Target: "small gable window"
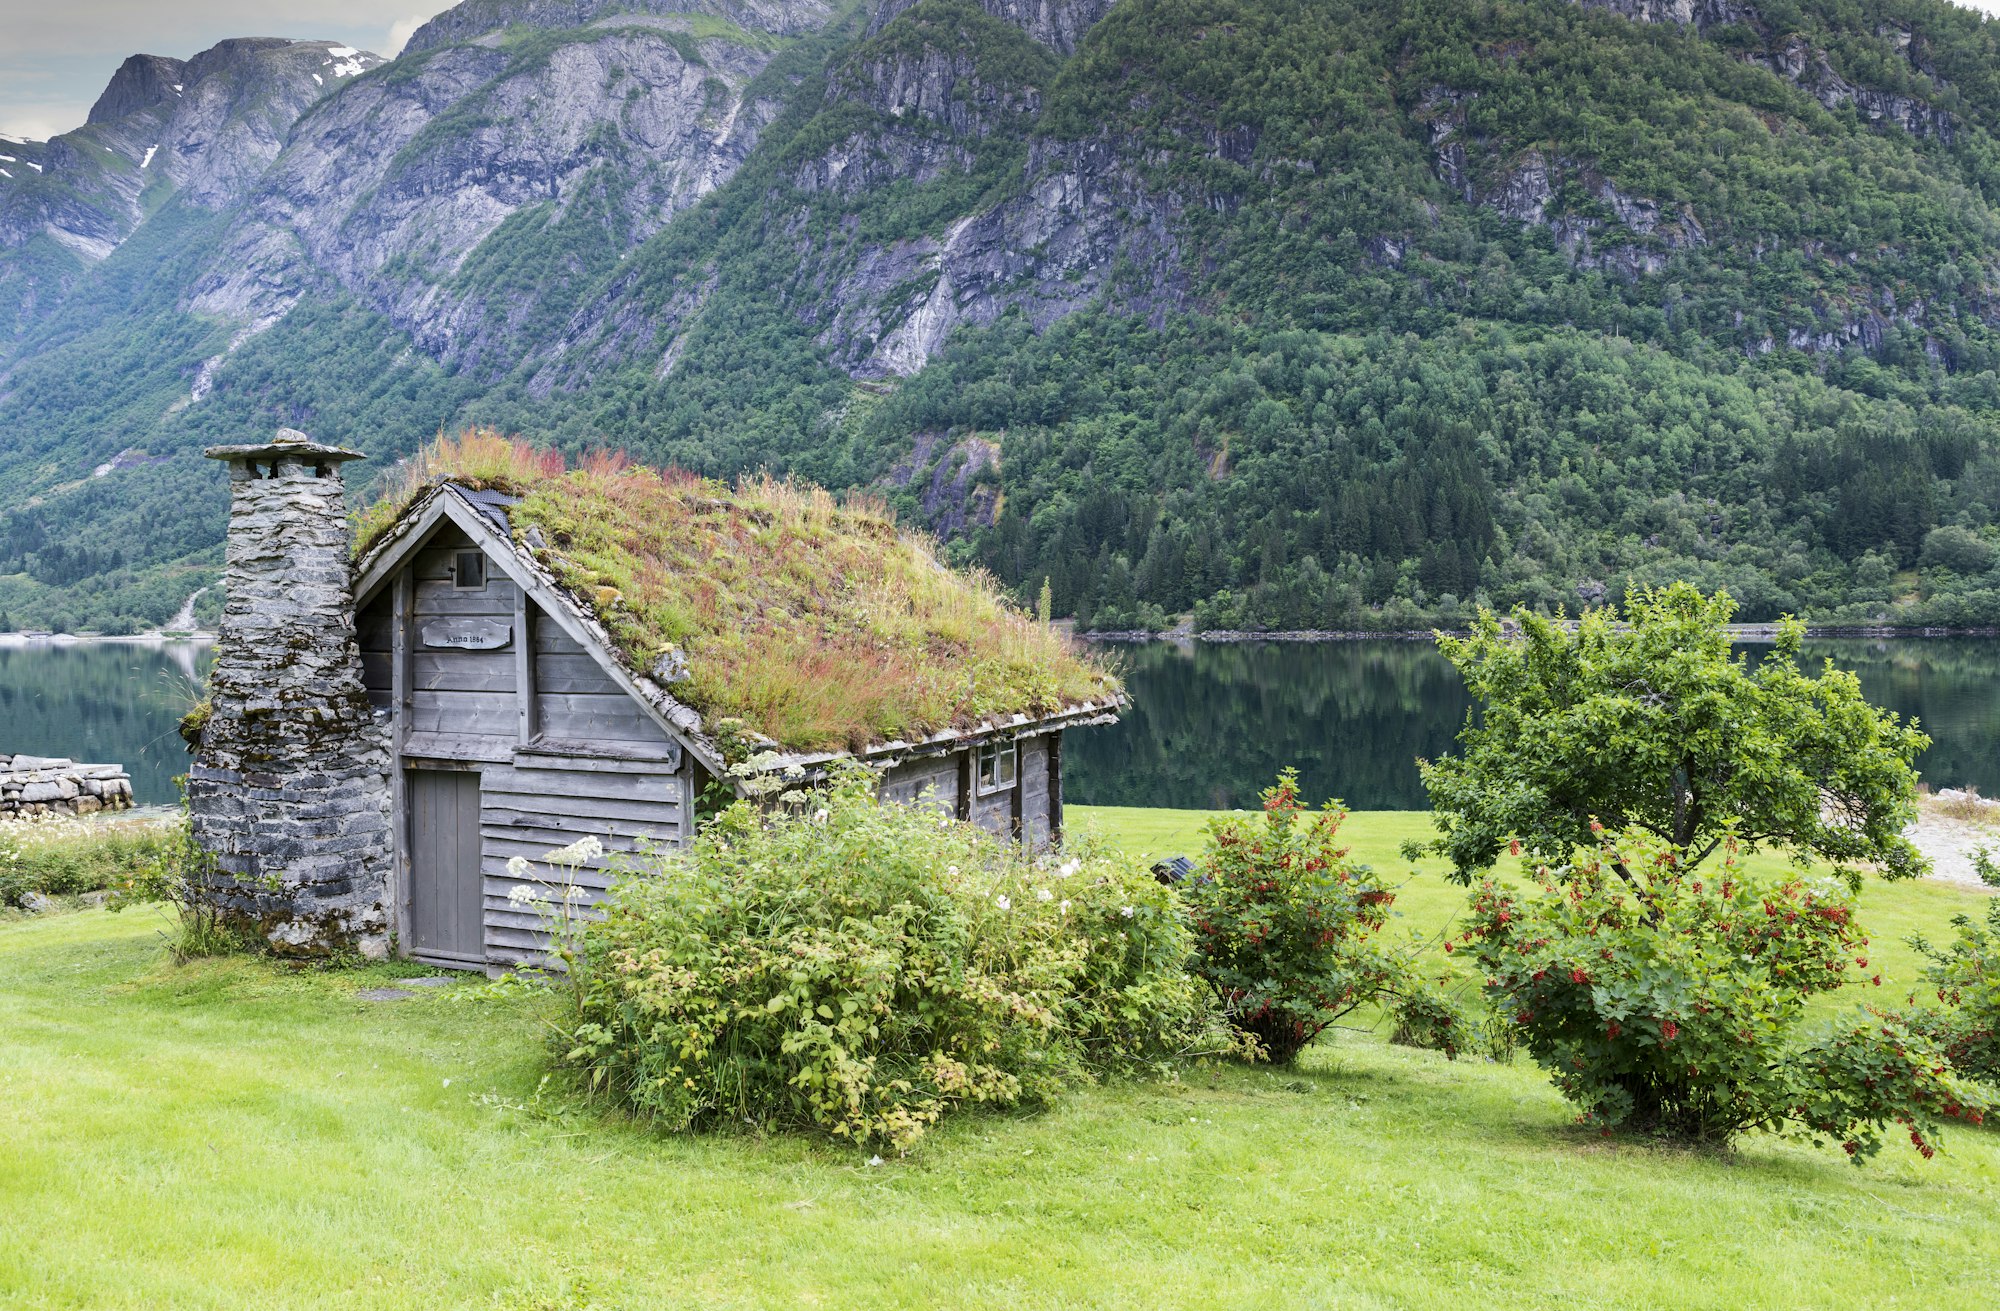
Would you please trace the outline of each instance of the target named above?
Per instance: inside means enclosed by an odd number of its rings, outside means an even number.
[[[985,794],[1013,788],[1017,776],[1017,742],[1008,742],[984,745],[978,749],[978,791]]]
[[[483,590],[486,586],[486,559],[481,551],[457,551],[454,556],[453,575],[453,586],[460,590]]]

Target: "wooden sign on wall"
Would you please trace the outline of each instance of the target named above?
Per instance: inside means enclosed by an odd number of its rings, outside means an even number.
[[[512,626],[506,622],[490,619],[465,618],[435,621],[424,624],[419,632],[425,648],[487,651],[505,649],[512,639]]]

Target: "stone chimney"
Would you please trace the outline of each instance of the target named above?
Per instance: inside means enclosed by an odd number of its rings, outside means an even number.
[[[193,837],[216,862],[214,901],[227,920],[263,936],[282,954],[311,955],[351,949],[376,958],[389,948],[388,882],[392,859],[389,733],[375,721],[365,691],[354,623],[349,530],[343,502],[342,462],[364,457],[285,428],[269,444],[213,447],[205,455],[228,464],[232,500],[225,566],[226,605],[210,681],[212,709],[197,744],[187,786]]]

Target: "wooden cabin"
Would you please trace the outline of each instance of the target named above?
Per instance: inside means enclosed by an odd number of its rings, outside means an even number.
[[[441,480],[373,528],[354,567],[355,624],[367,697],[390,735],[395,846],[388,912],[402,953],[433,965],[494,969],[535,961],[548,945],[549,909],[521,900],[518,856],[548,885],[568,877],[546,854],[591,836],[605,849],[573,872],[583,903],[594,900],[633,854],[685,843],[704,805],[766,791],[765,779],[807,779],[846,757],[880,769],[883,798],[934,806],[1036,847],[1061,841],[1063,733],[1112,720],[1124,702],[1115,681],[1019,612],[989,613],[991,585],[945,571],[922,542],[883,530],[880,512],[863,522],[774,483],[757,494],[635,471],[545,481],[522,497]],[[1018,705],[994,703],[994,676],[961,673],[988,657],[960,646],[962,611],[1037,657],[1022,657],[1038,691]],[[901,730],[829,743],[850,707],[826,698],[828,660],[879,661],[849,678],[874,717]],[[671,595],[704,557],[734,581],[706,619],[678,622]],[[690,557],[670,558],[652,512],[631,513],[636,487],[709,536]],[[591,496],[627,516],[612,533],[572,543],[548,523],[555,507],[590,522]],[[782,540],[798,557],[759,583],[759,542]],[[929,689],[930,702],[905,712],[882,687]],[[884,553],[910,553],[897,577],[865,578]],[[644,597],[600,583],[609,573],[656,584]],[[922,593],[941,618],[905,613],[898,593]],[[817,611],[804,615],[800,579],[815,579]],[[832,634],[825,649],[800,646],[799,632]],[[819,517],[785,537],[778,517]],[[772,667],[769,652],[797,648],[799,660]]]

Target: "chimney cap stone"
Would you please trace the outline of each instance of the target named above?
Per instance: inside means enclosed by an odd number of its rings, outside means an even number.
[[[269,443],[213,446],[205,449],[204,454],[207,458],[223,460],[260,460],[286,457],[307,458],[321,462],[337,462],[367,458],[362,452],[316,443],[304,433],[291,428],[281,428]]]

